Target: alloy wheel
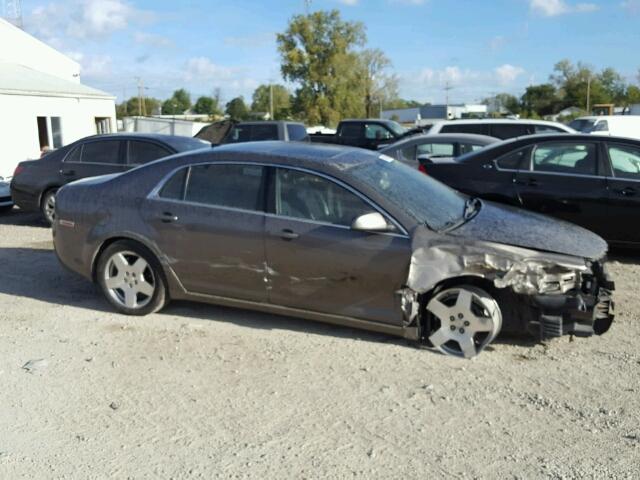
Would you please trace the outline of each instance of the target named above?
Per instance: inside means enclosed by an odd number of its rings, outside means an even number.
[[[46,219],[49,223],[53,224],[55,217],[56,196],[56,192],[48,192],[45,197],[43,204],[43,212]]]
[[[502,315],[497,302],[487,292],[472,286],[462,286],[443,290],[436,295],[427,303],[426,311],[436,318],[434,323],[439,326],[429,335],[429,340],[434,347],[443,353],[459,357],[470,358],[477,356],[498,334],[502,325]]]
[[[141,309],[150,303],[156,290],[156,279],[153,270],[147,261],[138,254],[131,251],[121,251],[113,254],[108,260],[104,272],[104,284],[111,298],[124,307],[131,309]]]

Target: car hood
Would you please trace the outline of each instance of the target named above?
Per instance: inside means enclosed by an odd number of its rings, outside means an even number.
[[[607,243],[599,236],[583,228],[564,221],[558,220],[535,213],[517,208],[486,201],[482,201],[482,206],[479,212],[469,221],[449,234],[453,236],[499,243],[542,251],[550,252],[597,260],[605,256],[607,252]]]

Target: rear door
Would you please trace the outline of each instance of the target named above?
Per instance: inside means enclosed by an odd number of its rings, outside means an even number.
[[[338,135],[338,139],[340,144],[358,147],[365,147],[364,140],[364,124],[360,122],[344,122],[340,124]]]
[[[127,170],[124,148],[126,142],[116,139],[100,140],[88,141],[79,145],[69,152],[62,163],[60,171],[64,184],[79,179],[90,177],[123,172]]]
[[[608,142],[605,147],[607,159],[611,166],[611,175],[607,179],[609,196],[608,200],[609,206],[608,220],[606,225],[608,229],[606,239],[620,243],[640,243],[640,229],[637,224],[640,219],[640,147],[628,144]]]
[[[383,234],[359,232],[351,229],[352,221],[360,215],[377,211],[375,207],[353,191],[329,178],[305,171],[283,168],[273,169],[269,196],[271,204],[266,221],[266,256],[269,269],[269,299],[271,303],[318,312],[371,320],[383,323],[401,325],[402,314],[396,293],[406,282],[411,254],[410,238],[401,234]]]
[[[518,172],[515,183],[522,205],[527,209],[549,215],[575,223],[600,234],[606,233],[607,211],[606,201],[607,195],[607,185],[602,166],[600,166],[598,141],[553,141],[539,143],[534,146],[529,169],[523,169]]]
[[[266,301],[264,258],[264,167],[251,164],[210,163],[197,165],[177,171],[159,191],[153,194],[141,210],[146,222],[153,230],[152,234],[185,289],[191,293],[255,301]]]

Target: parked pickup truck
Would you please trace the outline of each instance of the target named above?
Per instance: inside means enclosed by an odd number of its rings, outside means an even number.
[[[325,143],[353,146],[372,150],[376,150],[382,147],[390,145],[398,140],[417,133],[423,133],[421,129],[413,130],[407,130],[395,121],[379,119],[361,119],[357,120],[345,120],[339,123],[336,135],[326,134],[311,134],[310,138],[312,142]]]

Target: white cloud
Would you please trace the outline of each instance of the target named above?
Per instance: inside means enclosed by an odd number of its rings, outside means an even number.
[[[357,5],[359,2],[359,0],[338,0],[340,4],[341,3],[345,5],[352,6],[353,6]]]
[[[551,17],[571,13],[581,13],[592,12],[598,10],[598,6],[593,3],[582,3],[570,4],[563,0],[529,0],[530,7],[531,11],[542,16]]]
[[[185,80],[189,82],[196,80],[196,81],[207,82],[216,82],[222,80],[230,80],[234,75],[234,70],[230,68],[217,65],[211,59],[204,57],[196,57],[187,60],[185,67],[184,76]]]
[[[517,78],[525,73],[525,71],[523,68],[515,66],[509,64],[505,64],[496,68],[494,71],[498,81],[502,86],[507,86],[512,84]]]
[[[69,38],[86,39],[105,37],[126,29],[134,23],[140,23],[148,20],[152,16],[149,12],[138,10],[125,0],[73,0],[64,2],[59,1],[37,6],[25,17],[26,29],[54,45],[59,45]]]
[[[150,33],[140,32],[136,32],[133,34],[133,38],[136,43],[158,47],[170,47],[175,44],[168,38],[161,35],[154,34]]]
[[[633,13],[640,13],[640,0],[626,0],[621,3],[622,8],[623,8]]]

